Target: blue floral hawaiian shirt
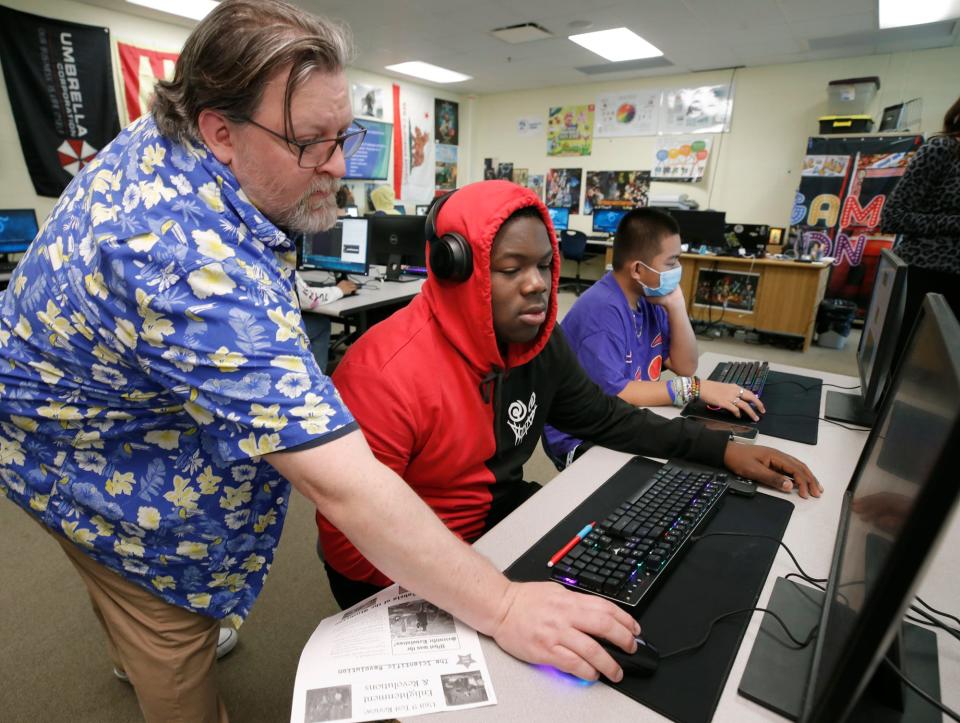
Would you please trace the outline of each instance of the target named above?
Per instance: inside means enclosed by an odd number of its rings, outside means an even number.
[[[286,512],[291,487],[261,455],[335,438],[357,425],[308,349],[294,288],[295,247],[246,198],[232,172],[202,146],[181,145],[160,135],[150,115],[121,132],[69,185],[0,296],[0,491],[101,563],[173,604],[239,625],[259,593],[270,566]]]

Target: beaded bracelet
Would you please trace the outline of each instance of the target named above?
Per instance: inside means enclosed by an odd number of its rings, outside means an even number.
[[[692,377],[677,377],[671,380],[668,384],[668,392],[671,398],[671,403],[678,408],[683,408],[686,404],[699,398],[701,389],[701,381],[696,375]]]

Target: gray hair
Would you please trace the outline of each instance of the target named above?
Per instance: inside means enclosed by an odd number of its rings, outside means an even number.
[[[281,68],[291,66],[284,93],[284,128],[286,136],[292,136],[290,108],[293,92],[314,72],[335,73],[343,70],[352,58],[352,38],[347,27],[305,12],[281,0],[224,0],[200,22],[188,38],[176,64],[174,80],[157,82],[151,111],[161,134],[180,142],[196,143],[201,140],[198,125],[199,113],[205,109],[217,110],[236,123],[245,120],[255,112],[268,81]]]

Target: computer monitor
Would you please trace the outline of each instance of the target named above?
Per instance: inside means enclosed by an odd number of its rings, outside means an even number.
[[[358,206],[354,205],[348,205],[344,207],[346,214],[346,216],[354,218],[358,218],[360,216]]]
[[[368,119],[362,119],[361,124],[367,131],[362,144],[353,155],[346,159],[346,170],[343,179],[387,180],[389,169],[390,151],[393,145],[392,124]]]
[[[696,248],[703,245],[716,249],[725,248],[725,212],[715,211],[698,211],[661,208],[660,210],[666,212],[674,218],[680,227],[680,233],[682,242]]]
[[[615,234],[622,218],[632,209],[614,208],[616,209],[594,208],[593,213],[592,229],[594,233],[600,233]]]
[[[386,266],[388,280],[399,280],[402,271],[422,275],[426,274],[425,240],[425,221],[423,216],[413,215],[384,215],[370,217],[370,231],[371,263]]]
[[[343,274],[355,274],[366,275],[368,271],[368,219],[344,217],[338,220],[334,227],[326,231],[310,234],[303,234],[302,239],[302,268],[331,271]]]
[[[826,593],[778,578],[769,607],[790,623],[797,637],[816,629],[815,647],[795,648],[781,635],[773,618],[765,617],[739,688],[742,694],[791,718],[803,721],[884,720],[940,720],[941,713],[904,686],[883,660],[887,658],[915,684],[934,698],[940,697],[936,635],[902,620],[937,542],[958,506],[956,471],[960,462],[960,325],[942,296],[928,293],[888,395],[844,494]]]
[[[900,335],[906,301],[907,281],[907,264],[887,248],[881,251],[874,286],[857,352],[857,361],[861,385],[859,394],[853,394],[830,391],[826,395],[825,418],[867,426],[872,426],[888,382],[896,363],[897,341]]]
[[[559,232],[567,230],[569,223],[570,208],[561,208],[549,207],[548,210],[552,223],[556,232]]]
[[[755,257],[764,254],[770,234],[770,226],[763,224],[737,224],[725,223],[725,238],[727,249],[733,250],[739,254],[739,249],[744,249],[744,255]]]
[[[419,204],[415,206],[415,211],[416,215],[424,216],[428,213],[430,206],[429,204]]]
[[[24,253],[39,231],[36,213],[33,209],[0,209],[0,254],[15,253]]]

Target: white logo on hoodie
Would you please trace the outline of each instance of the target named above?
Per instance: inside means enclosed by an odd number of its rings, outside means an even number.
[[[518,446],[523,440],[529,431],[535,417],[537,409],[535,392],[532,392],[528,404],[525,405],[522,401],[516,400],[510,404],[507,410],[508,423],[515,435],[515,446]]]

